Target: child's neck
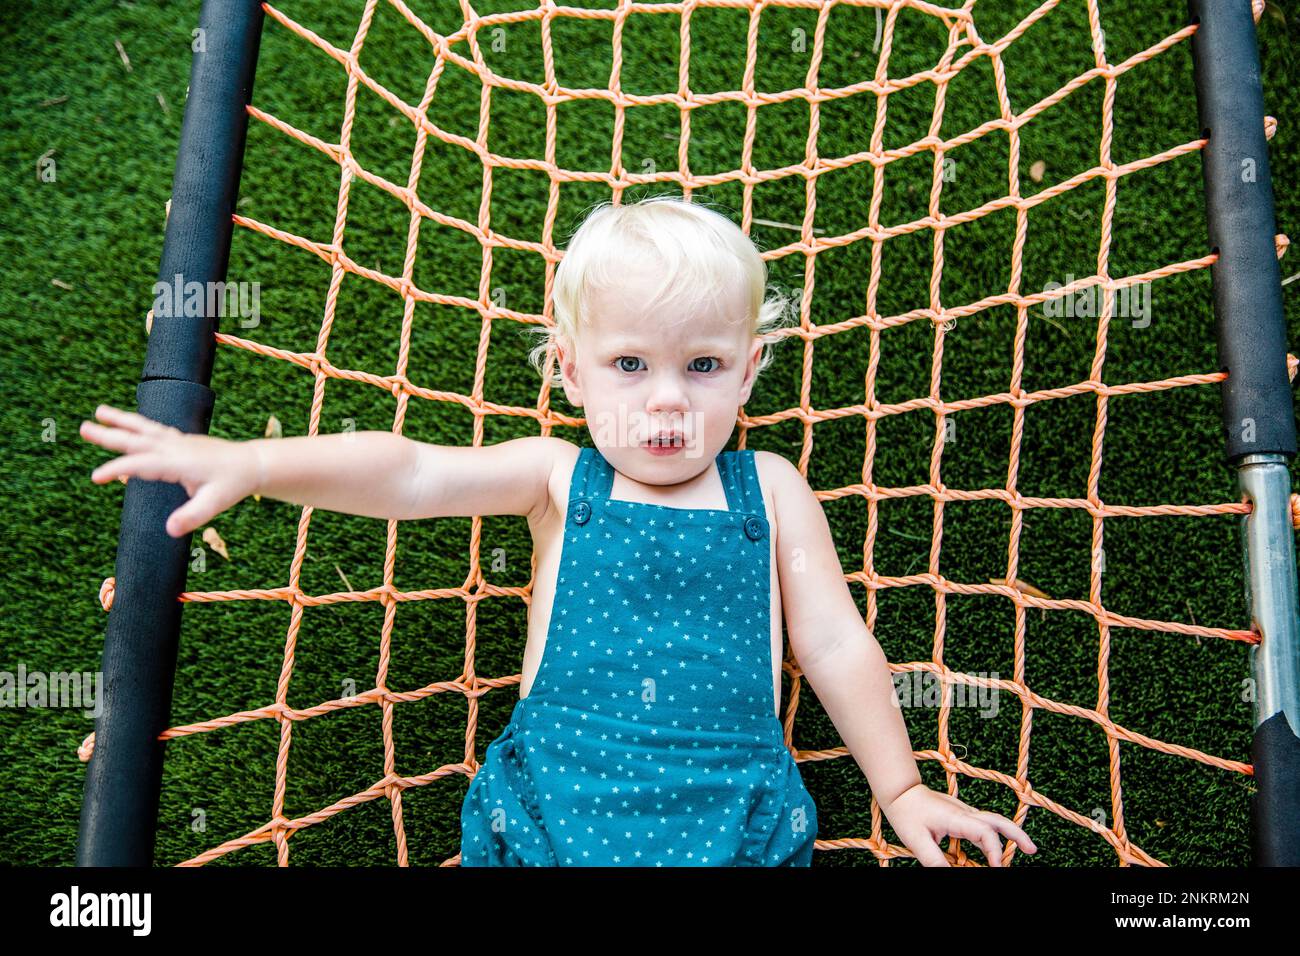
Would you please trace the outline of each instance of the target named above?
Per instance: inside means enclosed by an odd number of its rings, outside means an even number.
[[[725,489],[722,484],[715,456],[699,473],[679,482],[668,484],[650,484],[641,482],[615,469],[612,485],[609,492],[610,498],[680,508],[694,508],[728,510],[728,503]]]

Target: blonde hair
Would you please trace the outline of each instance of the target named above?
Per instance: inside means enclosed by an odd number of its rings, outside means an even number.
[[[625,277],[628,262],[646,262],[648,252],[655,252],[663,266],[663,278],[654,295],[644,304],[647,314],[670,301],[676,302],[683,311],[720,298],[724,287],[735,288],[737,284],[748,292],[745,320],[755,335],[762,337],[785,324],[788,314],[799,320],[791,308],[797,297],[776,291],[768,297],[767,266],[754,243],[731,219],[701,202],[665,194],[615,206],[609,202],[599,203],[586,217],[572,238],[556,271],[553,294],[555,325],[526,330],[543,338],[530,352],[529,361],[545,378],[547,352],[556,338],[563,338],[576,358],[578,330],[591,322],[591,293],[616,287]],[[771,363],[771,342],[765,342],[757,367],[756,375]],[[558,364],[549,381],[554,387],[562,387],[562,376]]]

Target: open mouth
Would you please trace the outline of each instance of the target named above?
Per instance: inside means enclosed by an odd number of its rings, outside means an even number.
[[[670,435],[650,439],[644,443],[651,447],[681,447],[683,443],[682,435]]]

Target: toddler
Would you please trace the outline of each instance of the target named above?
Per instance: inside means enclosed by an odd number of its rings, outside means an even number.
[[[580,448],[559,438],[530,437],[479,448],[428,445],[379,431],[236,443],[180,432],[138,415],[101,405],[82,437],[126,454],[95,469],[93,481],[125,476],[181,483],[192,498],[167,520],[169,534],[185,535],[249,493],[345,512],[400,520],[455,515],[526,514],[538,556],[520,696],[505,730],[489,745],[462,804],[462,866],[808,866],[818,829],[816,808],[783,737],[778,711],[783,622],[796,658],[900,839],[923,865],[948,865],[936,841],[948,834],[977,843],[990,865],[1001,866],[1001,834],[1033,854],[1036,846],[1014,822],[923,786],[884,655],[853,602],[820,504],[795,466],[771,452],[723,451],[768,355],[764,338],[786,313],[781,297],[767,298],[766,267],[756,247],[730,219],[697,201],[657,197],[591,211],[571,241],[554,279],[555,322],[531,356],[539,368],[552,344],[559,362],[554,383],[584,412],[594,446]]]

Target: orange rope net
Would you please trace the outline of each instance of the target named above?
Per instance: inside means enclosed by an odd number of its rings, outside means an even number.
[[[1016,824],[1023,825],[1030,807],[1041,807],[1097,834],[1112,846],[1120,864],[1164,865],[1131,841],[1125,830],[1119,758],[1120,740],[1249,775],[1253,767],[1134,732],[1110,719],[1108,676],[1111,627],[1136,628],[1257,644],[1255,633],[1125,616],[1103,605],[1098,565],[1104,520],[1121,516],[1246,514],[1246,499],[1215,504],[1129,507],[1103,503],[1097,491],[1110,396],[1219,383],[1226,375],[1216,371],[1116,386],[1101,381],[1116,290],[1211,266],[1216,253],[1119,278],[1107,271],[1118,179],[1205,147],[1202,138],[1122,166],[1111,162],[1114,90],[1119,76],[1193,35],[1192,24],[1119,64],[1107,62],[1096,0],[1086,0],[1095,66],[1023,113],[1013,113],[1006,88],[1002,51],[1058,2],[1048,0],[996,43],[980,39],[971,16],[972,0],[957,8],[913,0],[843,0],[847,5],[884,8],[882,46],[875,78],[834,90],[816,85],[830,5],[808,0],[685,2],[600,10],[541,5],[534,10],[479,17],[462,1],[463,25],[453,36],[440,36],[399,0],[390,4],[437,52],[420,104],[409,105],[367,75],[358,62],[379,0],[368,0],[350,49],[339,49],[266,3],[268,17],[338,62],[348,74],[340,142],[325,142],[249,105],[249,115],[328,157],[341,169],[331,241],[313,240],[236,213],[234,223],[321,257],[332,269],[316,350],[296,353],[220,333],[218,343],[309,369],[315,383],[308,434],[317,435],[327,380],[352,380],[390,391],[396,402],[392,431],[401,434],[410,399],[460,403],[474,415],[473,445],[481,445],[486,416],[531,416],[545,435],[556,425],[580,427],[585,420],[554,413],[544,384],[534,408],[497,405],[482,397],[491,322],[552,323],[551,286],[561,254],[551,240],[561,183],[604,182],[617,198],[630,186],[666,182],[690,191],[725,182],[744,183],[743,230],[751,231],[754,185],[783,177],[803,176],[807,206],[798,241],[763,253],[768,261],[799,254],[807,261],[799,327],[777,331],[771,339],[798,338],[804,343],[800,405],[739,419],[741,448],[750,429],[793,419],[804,423],[799,468],[807,476],[815,424],[850,416],[865,421],[867,438],[862,483],[816,491],[822,501],[848,496],[865,498],[868,514],[863,567],[845,576],[867,588],[867,625],[874,633],[879,589],[920,586],[934,590],[937,629],[931,659],[890,665],[893,672],[927,672],[950,685],[976,685],[1015,695],[1021,703],[1020,741],[1015,775],[977,766],[954,754],[948,740],[950,704],[939,709],[937,746],[914,756],[940,763],[955,796],[959,775],[999,782],[1017,794]],[[302,512],[287,584],[267,589],[183,593],[182,602],[281,600],[291,609],[276,700],[262,707],[167,730],[163,740],[264,720],[278,721],[280,736],[271,820],[183,863],[198,866],[242,848],[274,841],[280,866],[288,864],[290,835],[361,803],[382,798],[390,802],[399,865],[408,865],[402,793],[454,774],[473,775],[479,696],[521,682],[521,675],[485,678],[474,671],[477,603],[501,596],[530,602],[532,587],[498,587],[484,577],[480,560],[482,517],[472,518],[469,576],[460,587],[404,591],[393,585],[399,522],[388,521],[382,587],[311,595],[298,586],[314,509]],[[373,706],[382,709],[384,770],[368,789],[293,820],[283,813],[293,723],[342,709]],[[286,703],[303,609],[342,602],[379,602],[385,609],[374,688],[297,711]],[[1029,740],[1035,708],[1093,721],[1108,737],[1112,824],[1108,827],[1036,791],[1029,781]],[[1088,393],[1097,395],[1087,498],[1026,498],[1015,489],[1026,406]],[[1097,178],[1105,183],[1096,272],[1049,293],[1021,295],[1022,258],[1029,210]],[[1100,154],[1091,169],[1025,198],[1019,181],[1019,128],[1085,83],[1104,83]],[[1098,700],[1093,708],[1068,705],[1036,694],[1025,680],[1025,616],[1030,608],[1084,612],[1098,627]],[[1027,393],[1020,388],[1029,308],[1095,286],[1104,292],[1089,378],[1062,387]],[[1077,509],[1092,515],[1092,562],[1088,601],[1046,599],[1016,585],[1023,511],[1036,508]],[[396,607],[401,601],[462,600],[467,611],[463,675],[407,691],[390,690],[387,677]],[[387,377],[336,366],[326,357],[340,285],[348,273],[381,283],[403,296],[404,310],[396,369]],[[1017,320],[1009,391],[948,403],[938,393],[946,333],[957,320],[1000,305],[1014,306]],[[1015,209],[1017,226],[1007,291],[965,305],[944,306],[939,297],[946,229],[1004,208]],[[472,395],[423,389],[407,375],[412,319],[417,301],[479,312],[482,324]],[[1014,677],[1007,681],[951,671],[944,663],[945,607],[948,594],[1001,596],[1015,606]],[[1001,500],[1012,510],[1006,579],[972,585],[946,579],[937,571],[946,501]],[[965,492],[945,487],[940,475],[946,414],[993,405],[1011,405],[1014,417],[1006,486]],[[463,694],[468,704],[464,760],[415,777],[395,773],[393,707],[441,693]],[[748,9],[750,17],[743,89],[708,94],[688,89],[691,11],[709,6]],[[348,257],[343,244],[351,187],[357,177],[400,200],[411,214],[401,275],[369,269]],[[638,97],[619,90],[623,26],[630,17],[665,13],[681,17],[680,85],[677,91]],[[806,87],[758,93],[753,83],[759,22],[766,8],[813,7],[819,14]],[[944,152],[994,131],[1006,131],[1010,144],[1008,195],[954,216],[939,212]],[[399,186],[361,167],[349,145],[361,83],[410,120],[418,132],[408,182]],[[431,294],[412,283],[418,233],[424,219],[472,236],[483,248],[479,298]],[[880,500],[909,497],[933,500],[933,534],[927,572],[894,577],[877,574],[873,562]],[[428,137],[476,154],[485,169],[478,223],[444,215],[422,203],[417,191]],[[872,255],[865,313],[835,324],[815,325],[809,320],[817,256],[824,249],[868,240]],[[872,482],[878,420],[927,407],[936,417],[928,483],[910,487],[881,487]],[[874,400],[881,331],[920,319],[933,324],[931,392],[906,402],[885,405]],[[815,410],[809,399],[816,341],[861,326],[870,328],[870,362],[863,404]],[[567,89],[555,81],[551,23],[565,17],[613,21],[613,72],[608,89]],[[580,99],[606,100],[614,106],[613,165],[607,173],[564,170],[555,163],[556,105]],[[934,250],[929,305],[887,317],[876,312],[884,240],[930,229]],[[492,231],[488,203],[494,168],[541,170],[550,178],[549,204],[539,244]],[[741,169],[704,177],[689,173],[690,108],[725,101],[741,102],[748,111]],[[621,165],[625,110],[653,104],[674,104],[680,112],[679,169],[638,176]],[[535,96],[547,110],[546,159],[515,159],[489,151],[490,92],[504,88]],[[867,223],[853,233],[821,237],[813,229],[819,174],[866,162],[875,170]],[[759,170],[751,166],[758,107],[794,99],[808,103],[811,119],[803,164]],[[999,116],[949,141],[937,135],[948,82],[979,56],[990,58],[996,82]],[[497,75],[485,64],[476,35],[497,25],[540,20],[545,87]],[[884,166],[925,151],[933,154],[934,170],[927,217],[889,228],[879,225]],[[870,151],[833,159],[818,156],[819,103],[865,94],[878,98]],[[545,259],[545,315],[500,308],[490,297],[492,252],[499,247],[533,253]],[[896,19],[907,8],[941,18],[949,33],[946,53],[933,69],[903,78],[886,78]],[[426,116],[447,67],[468,71],[483,84],[478,136],[475,141],[441,130]],[[936,97],[929,135],[901,149],[881,148],[888,94],[921,82],[934,84]],[[883,863],[913,854],[883,837],[880,807],[873,796],[871,835],[816,840],[816,850],[868,849]],[[800,752],[791,741],[802,675],[794,661],[783,662],[793,687],[783,721],[786,742],[799,762],[849,757],[847,747]],[[948,858],[959,865],[976,865],[952,839]],[[112,607],[113,579],[99,593],[104,609]],[[93,733],[78,750],[83,762],[93,753]],[[1293,518],[1300,527],[1300,496],[1293,496]],[[1017,848],[1008,840],[1002,860],[1009,862]],[[1275,242],[1280,257],[1289,241],[1279,234]],[[1265,4],[1254,1],[1257,22]],[[1277,124],[1266,117],[1269,138]]]

